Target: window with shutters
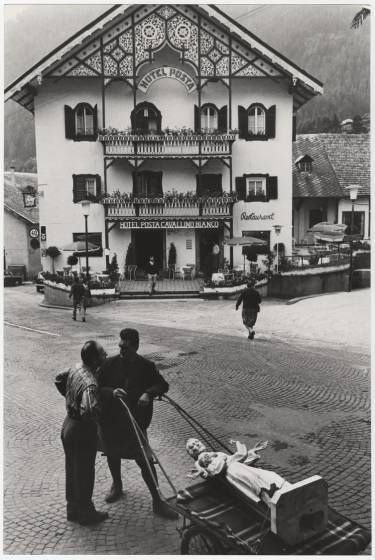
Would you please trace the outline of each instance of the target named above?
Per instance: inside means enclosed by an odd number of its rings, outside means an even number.
[[[270,176],[267,174],[245,174],[241,177],[235,177],[235,186],[238,199],[247,202],[257,201],[260,202],[267,202],[270,200],[278,198],[278,178],[274,176]]]
[[[67,139],[71,139],[75,141],[92,141],[96,140],[97,134],[97,106],[93,107],[87,103],[79,103],[74,109],[66,105],[64,109],[65,113],[65,135]]]
[[[88,242],[99,248],[93,251],[90,251],[88,255],[90,257],[99,257],[103,255],[102,238],[102,232],[88,232],[87,236],[88,238]],[[73,233],[73,242],[80,241],[86,241],[86,236],[84,232],[82,233],[76,232],[78,233]],[[86,257],[86,252],[79,254],[80,258]]]
[[[256,135],[264,135],[266,132],[266,115],[265,110],[260,106],[256,105],[251,107],[248,111],[248,133]]]
[[[250,105],[247,109],[241,106],[238,106],[238,123],[239,137],[248,141],[253,140],[267,140],[275,137],[276,129],[276,106],[274,105],[267,109],[265,106],[260,103],[255,103]]]
[[[101,179],[99,175],[81,174],[83,175],[73,175],[73,202],[76,203],[87,199],[93,202],[98,202],[98,198],[101,193]]]
[[[223,133],[227,132],[227,107],[226,105],[220,108],[216,107],[213,103],[206,103],[199,108],[196,104],[194,107],[195,113],[194,119],[195,123],[195,132],[219,132]]]
[[[162,172],[146,171],[141,172],[133,172],[133,195],[140,198],[147,197],[157,197],[163,195],[162,182]]]
[[[135,107],[131,114],[131,120],[132,128],[134,132],[145,133],[156,133],[161,132],[161,114],[157,107],[151,103],[147,102],[142,102]]]

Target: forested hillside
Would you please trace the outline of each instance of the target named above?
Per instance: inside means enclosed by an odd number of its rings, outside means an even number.
[[[359,30],[350,29],[350,23],[359,6],[351,5],[243,5],[220,6],[254,33],[324,83],[324,94],[307,103],[298,113],[298,132],[326,132],[333,122],[370,112],[370,21],[366,20]],[[108,9],[109,5],[55,5],[31,5],[15,18],[6,19],[5,36],[5,84],[10,83],[48,52],[101,13]],[[35,171],[35,145],[32,115],[12,101],[5,104],[5,168],[14,160],[18,170]]]

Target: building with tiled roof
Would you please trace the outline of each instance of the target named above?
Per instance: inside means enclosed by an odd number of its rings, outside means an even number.
[[[132,247],[140,276],[152,254],[160,270],[167,270],[170,247],[176,247],[176,267],[191,266],[203,273],[225,259],[235,266],[243,266],[241,246],[231,247],[227,240],[241,236],[262,238],[265,252],[281,242],[289,254],[292,249],[292,142],[296,113],[306,102],[323,93],[323,84],[213,5],[179,4],[114,5],[48,54],[5,89],[5,100],[11,99],[35,114],[35,132],[38,174],[44,193],[40,200],[40,222],[45,232],[45,244],[62,248],[85,236],[85,223],[80,203],[89,197],[92,202],[88,219],[89,240],[101,249],[94,255],[89,255],[91,272],[102,272],[116,252],[120,271],[124,270],[128,248]],[[68,255],[63,252],[55,261],[60,268]],[[219,259],[211,258],[217,244],[220,248]],[[42,266],[50,267],[47,258]]]
[[[354,233],[359,233],[366,238],[370,236],[370,134],[336,134],[326,133],[297,135],[296,140],[293,145],[293,211],[294,241],[298,243],[308,240],[307,229],[319,222],[324,221],[336,223],[344,223],[348,225],[347,233],[350,233],[351,215],[352,205],[347,187],[354,185],[360,185],[359,194],[354,206]]]
[[[33,278],[37,272],[41,270],[41,262],[39,236],[39,215],[37,191],[37,175],[33,173],[19,173],[13,170],[4,173],[4,254],[5,268],[14,271],[24,271],[25,278]]]

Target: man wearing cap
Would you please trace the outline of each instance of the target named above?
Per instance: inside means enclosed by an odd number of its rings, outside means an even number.
[[[177,516],[161,501],[157,488],[157,474],[152,460],[147,461],[138,442],[126,411],[119,399],[123,399],[126,403],[141,430],[146,450],[148,446],[147,431],[152,419],[154,398],[168,392],[169,385],[157,370],[154,363],[140,356],[137,352],[139,345],[139,332],[134,329],[126,328],[121,331],[119,345],[120,353],[106,360],[102,368],[99,380],[103,402],[103,409],[101,419],[101,432],[103,440],[103,450],[106,455],[113,482],[110,490],[105,500],[110,503],[119,499],[123,492],[123,487],[121,473],[121,458],[135,460],[141,471],[142,477],[152,496],[154,514],[173,519]],[[150,459],[150,453],[145,452]]]

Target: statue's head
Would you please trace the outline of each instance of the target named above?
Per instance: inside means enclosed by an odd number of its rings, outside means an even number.
[[[198,459],[198,463],[202,468],[206,468],[212,461],[212,454],[208,452],[202,452],[201,454],[200,452]]]
[[[206,446],[199,440],[195,438],[189,438],[186,445],[186,450],[190,456],[194,458],[196,460],[201,453],[205,451],[206,451]]]

